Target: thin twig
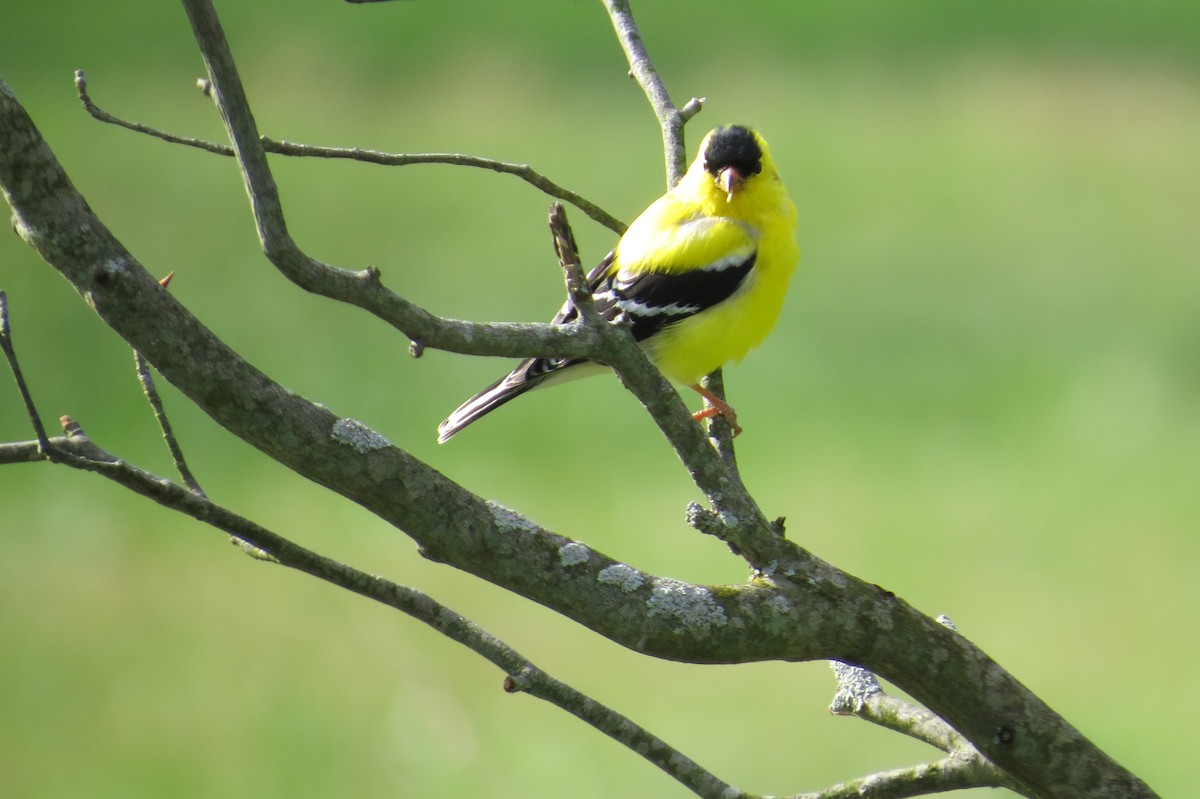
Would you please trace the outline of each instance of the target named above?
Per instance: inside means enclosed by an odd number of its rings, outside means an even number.
[[[1008,787],[994,779],[980,763],[955,757],[948,757],[935,762],[878,773],[831,786],[818,792],[799,794],[790,799],[902,799],[976,787]]]
[[[853,715],[892,730],[908,735],[948,753],[963,753],[980,756],[973,746],[952,727],[935,714],[911,702],[886,694],[875,675],[869,669],[839,661],[830,661],[838,687],[829,709],[835,715]],[[952,631],[958,631],[949,618],[943,615],[935,620]]]
[[[92,100],[88,91],[85,70],[77,69],[74,74],[74,81],[78,96],[87,112],[98,121],[114,125],[171,143],[180,144],[204,150],[208,152],[228,156],[234,153],[228,145],[222,145],[197,138],[185,137],[160,130],[140,123],[123,120],[98,107]]]
[[[668,189],[679,182],[686,168],[686,148],[684,142],[684,118],[672,100],[660,76],[654,67],[632,14],[628,0],[603,0],[620,43],[628,61],[632,76],[637,80],[653,108],[660,125],[664,147],[667,182]],[[689,117],[699,110],[702,100],[695,98],[688,103]]]
[[[595,203],[549,179],[528,165],[456,153],[393,153],[361,148],[342,148],[302,144],[261,136],[261,145],[266,152],[292,157],[344,159],[386,166],[405,166],[419,164],[442,164],[477,168],[518,177],[546,194],[575,206],[593,220],[619,234],[623,233],[627,226]],[[234,147],[197,138],[185,137],[142,124],[121,119],[97,106],[90,96],[84,70],[75,70],[75,83],[78,95],[87,112],[99,121],[151,136],[167,142],[196,148],[212,153],[229,157],[235,156]]]
[[[0,289],[0,347],[3,351],[9,364],[37,440],[40,452],[49,455],[50,448],[47,434],[38,414],[19,364],[12,342],[8,310],[7,293]]]
[[[144,393],[150,405],[174,464],[185,486],[194,493],[203,497],[207,496],[196,480],[188,465],[174,433],[155,385],[149,365],[140,352],[134,350],[136,372]]]
[[[949,754],[967,752],[977,753],[965,739],[935,714],[911,702],[886,694],[871,671],[836,661],[831,661],[839,685],[829,710],[836,715],[852,715],[924,742]]]
[[[834,715],[852,715],[920,740],[947,753],[970,751],[977,754],[966,740],[936,715],[913,703],[886,694],[875,675],[867,669],[838,661],[830,661],[838,687],[829,709]]]
[[[549,179],[528,165],[454,153],[414,153],[398,154],[360,148],[340,148],[305,145],[264,137],[262,141],[265,151],[288,156],[348,159],[388,166],[402,166],[414,164],[443,164],[478,168],[516,176],[550,196],[573,205],[593,220],[618,234],[623,233],[628,226],[593,202]]]
[[[194,493],[203,497],[207,496],[196,480],[187,463],[166,413],[160,396],[157,391],[149,363],[137,348],[133,350],[135,361],[135,370],[144,393],[151,407],[173,462],[185,486]],[[172,271],[158,282],[163,288],[167,288],[176,274]]]
[[[681,121],[685,123],[701,111],[707,98],[699,97],[691,97],[679,110]]]

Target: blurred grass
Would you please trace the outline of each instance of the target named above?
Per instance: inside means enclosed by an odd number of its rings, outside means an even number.
[[[708,96],[699,127],[737,119],[766,132],[800,208],[804,265],[777,333],[727,379],[749,431],[738,443],[746,479],[770,513],[788,515],[790,534],[821,555],[936,614],[941,612],[1164,797],[1191,786],[1181,731],[1197,708],[1186,689],[1196,658],[1200,427],[1199,6],[1164,1],[1139,3],[768,3],[730,11],[718,2],[689,3],[688,19],[717,34],[700,40],[666,3],[638,8],[647,38],[677,97]],[[0,471],[0,641],[0,796],[550,796],[687,795],[667,778],[561,713],[498,690],[501,674],[431,632],[358,599],[237,556],[221,537],[85,475],[35,465]],[[181,13],[171,5],[60,2],[6,8],[0,32],[0,74],[18,93],[95,209],[153,272],[177,271],[173,291],[227,340],[289,387],[372,425],[462,483],[637,566],[692,581],[741,580],[739,563],[682,525],[682,507],[695,494],[630,398],[611,380],[582,381],[510,406],[444,448],[432,444],[435,423],[505,365],[433,352],[414,362],[393,332],[349,309],[295,292],[259,256],[234,164],[90,122],[72,97],[71,69],[87,68],[95,100],[115,113],[187,134],[220,137],[215,113],[189,85],[201,69]],[[364,7],[272,1],[221,8],[264,133],[299,141],[400,150],[457,150],[530,163],[628,220],[662,189],[661,159],[652,122],[595,3],[465,4],[455,15],[427,2]],[[174,422],[205,488],[221,502],[328,554],[428,591],[516,645],[541,665],[635,718],[735,784],[760,792],[793,792],[929,756],[920,746],[823,712],[832,688],[822,664],[702,668],[646,661],[499,590],[419,559],[407,539],[232,441],[165,385]],[[511,178],[434,166],[389,170],[361,165],[274,159],[293,232],[310,253],[348,267],[378,264],[389,284],[437,312],[475,319],[544,319],[562,298],[543,223],[547,201]],[[47,419],[68,412],[115,452],[166,474],[168,464],[130,372],[128,351],[15,236],[0,236],[0,286],[8,291],[24,366]],[[0,437],[25,439],[28,427],[12,390],[0,390]],[[584,252],[600,256],[612,238],[575,215]]]

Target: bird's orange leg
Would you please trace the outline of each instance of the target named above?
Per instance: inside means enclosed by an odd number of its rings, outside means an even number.
[[[737,422],[737,415],[735,410],[723,400],[697,384],[689,386],[707,400],[707,405],[703,410],[693,413],[693,418],[698,422],[720,415],[728,425],[734,438],[742,432],[742,428]]]

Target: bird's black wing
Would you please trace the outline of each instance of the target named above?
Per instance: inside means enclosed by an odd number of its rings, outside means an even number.
[[[611,322],[623,314],[629,319],[635,339],[643,341],[671,325],[725,301],[739,289],[755,265],[757,255],[753,251],[742,257],[728,257],[702,268],[681,272],[611,272],[614,254],[610,253],[587,276],[588,286],[602,315]],[[567,369],[586,363],[584,358],[531,358],[523,361],[510,373],[464,403],[439,426],[439,440],[444,442],[474,420],[551,378],[562,379]],[[578,320],[579,310],[569,298],[551,321],[555,324],[567,324]],[[578,374],[573,368],[569,374]]]
[[[646,271],[630,274],[619,271],[608,277],[595,295],[598,305],[606,318],[615,319],[619,313],[626,313],[632,324],[632,332],[637,340],[642,341],[661,331],[665,327],[712,307],[728,299],[738,290],[755,265],[756,253],[752,252],[743,258],[727,258],[700,269],[678,272]]]

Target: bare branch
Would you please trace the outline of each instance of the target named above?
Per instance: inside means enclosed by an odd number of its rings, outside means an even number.
[[[567,219],[565,210],[561,204],[556,203],[550,209],[549,222],[555,253],[564,272],[569,301],[579,309],[581,318],[588,324],[606,323],[599,317],[580,260],[576,240]]]
[[[139,351],[134,350],[135,370],[144,393],[151,407],[173,462],[185,486],[191,491],[201,496],[206,496],[191,471],[175,436],[154,382],[149,365]]]
[[[907,701],[887,695],[873,673],[862,667],[835,660],[830,662],[838,687],[829,709],[835,715],[853,715],[915,738],[948,753],[967,753],[973,756],[979,755],[965,739],[944,721],[927,710]],[[941,615],[935,620],[954,633],[957,629],[947,616]]]
[[[548,195],[573,205],[595,221],[619,234],[624,232],[626,225],[593,202],[549,179],[528,165],[454,153],[427,153],[411,154],[389,153],[370,149],[329,147],[295,143],[263,136],[259,140],[265,152],[294,157],[345,159],[387,166],[404,166],[418,164],[443,164],[478,168],[518,177]],[[231,157],[236,154],[233,147],[196,138],[184,137],[142,124],[121,119],[98,107],[90,97],[84,70],[75,70],[75,83],[78,95],[85,108],[95,119],[172,143],[201,149],[211,153]]]
[[[278,257],[294,271],[290,274],[303,288],[364,308],[399,329],[420,349],[427,346],[467,354],[524,357],[543,355],[558,357],[587,357],[597,345],[587,332],[544,324],[518,323],[475,323],[438,317],[381,286],[379,270],[372,267],[356,272],[334,268],[308,258],[297,250],[285,233],[283,243],[277,243]],[[234,148],[173,135],[136,123],[126,122],[100,109],[91,101],[83,71],[76,71],[76,86],[85,107],[98,119],[175,143],[197,147],[222,155],[235,156]],[[280,215],[272,230],[286,230]],[[273,181],[267,171],[264,178],[270,185],[268,195],[274,192]]]
[[[727,799],[739,792],[638,724],[538,668],[508,644],[422,592],[355,569],[305,548],[213,502],[197,489],[187,489],[158,477],[104,451],[90,440],[80,426],[65,416],[62,421],[68,435],[51,440],[0,444],[0,464],[48,460],[99,474],[153,501],[230,534],[234,542],[254,557],[292,568],[401,611],[475,652],[508,673],[503,687],[509,692],[523,692],[550,703],[574,715],[652,763],[704,798]],[[19,371],[10,339],[4,295],[0,291],[0,331],[11,370]],[[27,394],[32,412],[37,418],[31,395]]]
[[[59,462],[77,469],[95,472],[141,495],[223,531],[258,558],[287,566],[401,611],[472,650],[506,672],[505,691],[527,693],[563,709],[632,750],[705,799],[757,799],[754,795],[739,791],[629,719],[543,671],[506,643],[422,592],[358,570],[307,549],[203,497],[115,457],[94,444],[77,425],[68,425],[69,435],[50,440]],[[800,794],[795,799],[838,799],[854,797],[901,798],[961,788],[1011,786],[1011,782],[982,759],[958,755],[938,762],[892,771],[832,786],[819,792]],[[0,464],[45,460],[37,442],[0,443]]]
[[[153,137],[171,143],[179,144],[204,150],[211,153],[230,156],[234,153],[229,146],[219,144],[196,138],[178,136],[146,125],[121,119],[103,110],[93,102],[88,91],[86,75],[83,69],[77,69],[74,74],[74,78],[77,94],[85,109],[91,116],[99,121]]]
[[[190,491],[203,497],[207,496],[195,478],[187,463],[169,420],[154,381],[150,366],[142,354],[134,348],[135,370],[144,394],[151,407],[173,462],[184,484]],[[166,289],[174,276],[174,271],[158,282]]]
[[[389,166],[402,166],[414,164],[443,164],[478,168],[516,176],[550,196],[573,205],[593,220],[618,234],[623,233],[627,226],[593,202],[549,179],[526,164],[512,163],[469,155],[450,153],[393,154],[369,149],[323,147],[299,144],[262,137],[263,147],[269,152],[289,156],[347,159]]]
[[[684,122],[700,110],[703,100],[694,97],[686,106],[688,113],[686,118],[672,101],[661,78],[653,65],[631,11],[629,0],[603,0],[621,45],[631,69],[631,75],[638,81],[651,105],[660,124],[664,148],[668,189],[678,183],[686,169],[686,149],[684,141]]]
[[[32,427],[36,436],[40,451],[44,453],[49,449],[47,433],[39,417],[21,370],[12,342],[7,300],[7,293],[0,289],[0,347],[3,351],[15,380]]]
[[[701,111],[706,100],[706,98],[691,97],[683,107],[679,109],[680,118],[685,123]]]
[[[1001,783],[996,782],[991,774],[977,762],[955,757],[949,757],[929,764],[924,764],[875,774],[835,785],[818,792],[799,794],[791,799],[901,799],[976,787],[1002,787]]]
[[[399,610],[473,651],[506,672],[505,691],[526,693],[563,709],[630,749],[703,797],[722,799],[743,795],[661,739],[623,715],[548,674],[496,636],[422,592],[375,575],[371,575],[307,549],[183,487],[153,475],[102,450],[76,426],[70,435],[51,439],[51,444],[61,455],[59,462],[77,469],[95,472],[142,496],[230,534],[234,541],[248,545],[255,557],[291,568]],[[36,442],[0,443],[0,464],[44,460]]]

